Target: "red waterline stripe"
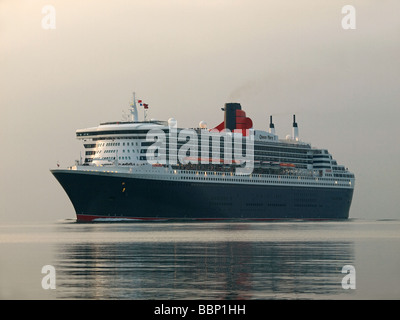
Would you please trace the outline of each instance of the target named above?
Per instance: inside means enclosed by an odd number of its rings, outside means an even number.
[[[151,221],[165,221],[182,220],[179,218],[155,218],[135,217],[113,216],[114,217],[106,216],[85,215],[77,214],[77,222],[91,222],[97,219],[102,219],[111,221],[120,219],[125,220]],[[231,220],[240,221],[272,221],[293,220],[316,221],[327,221],[335,219],[323,218],[296,218],[298,219],[290,218],[192,218],[187,220],[198,221],[227,221]]]
[[[77,221],[82,222],[90,222],[97,219],[106,219],[111,221],[117,219],[137,220],[150,221],[157,221],[168,220],[165,218],[149,218],[133,217],[113,216],[114,217],[106,216],[84,215],[82,215],[78,214],[77,217]]]

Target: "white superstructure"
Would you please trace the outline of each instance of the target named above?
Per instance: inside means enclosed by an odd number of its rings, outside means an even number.
[[[171,164],[168,160],[171,154],[177,154],[186,141],[179,141],[176,136],[176,145],[159,149],[167,154],[165,162],[149,162],[148,148],[155,143],[148,140],[149,132],[156,130],[164,132],[168,140],[172,141],[170,134],[174,128],[177,135],[183,130],[175,127],[176,121],[172,118],[168,121],[124,121],[103,123],[96,127],[81,129],[76,131],[77,138],[82,141],[85,149],[84,161],[72,168],[87,171],[93,171],[126,174],[133,174],[139,177],[144,176],[150,179],[165,179],[206,182],[210,181],[217,182],[263,184],[354,188],[354,175],[336,161],[326,149],[312,148],[310,144],[299,141],[298,126],[293,116],[293,134],[283,140],[278,139],[271,116],[269,131],[250,129],[250,133],[254,138],[254,168],[249,175],[235,175],[231,161],[228,165],[222,151],[223,145],[214,146],[210,144],[210,152],[217,152],[221,151],[217,160],[210,154],[209,162],[205,164],[201,155],[201,139],[195,141],[199,157],[185,157],[185,163],[175,162]],[[209,131],[204,122],[200,122],[198,128],[191,129],[200,137],[204,134],[211,136],[225,137],[226,133]],[[137,119],[137,108],[135,100],[131,107],[132,119]]]

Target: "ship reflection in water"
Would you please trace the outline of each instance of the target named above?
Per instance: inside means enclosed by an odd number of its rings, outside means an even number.
[[[57,245],[56,267],[57,273],[57,298],[66,299],[221,299],[225,300],[238,299],[307,299],[332,298],[352,295],[351,290],[343,290],[341,283],[344,276],[341,272],[343,266],[354,262],[354,250],[352,242],[338,239],[316,240],[317,234],[308,229],[314,228],[312,223],[226,224],[200,224],[187,225],[167,224],[108,224],[78,225],[81,240]],[[332,223],[332,232],[342,223]]]

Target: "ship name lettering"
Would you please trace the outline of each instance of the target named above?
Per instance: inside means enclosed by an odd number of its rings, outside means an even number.
[[[271,139],[271,137],[269,136],[262,135],[260,134],[259,138],[262,139]]]

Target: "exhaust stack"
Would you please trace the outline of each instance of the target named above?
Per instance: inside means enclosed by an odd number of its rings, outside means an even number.
[[[274,123],[272,121],[272,114],[270,117],[269,132],[269,133],[274,134],[275,134],[275,130]]]
[[[225,113],[224,117],[225,129],[229,129],[230,131],[234,131],[237,127],[236,114],[237,116],[237,110],[241,110],[241,106],[240,103],[226,103],[224,109]]]
[[[247,137],[248,132],[247,130],[253,128],[253,123],[251,119],[247,117],[245,111],[242,110],[240,103],[226,103],[223,109],[224,113],[224,121],[214,128],[213,130],[223,131],[224,130],[228,130],[232,132],[239,130],[242,130],[242,134]]]
[[[296,141],[299,141],[299,137],[298,126],[296,122],[295,115],[293,115],[293,122],[292,135],[292,139]]]

